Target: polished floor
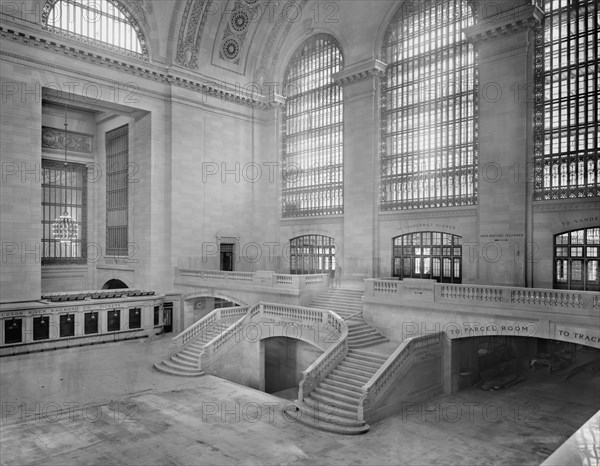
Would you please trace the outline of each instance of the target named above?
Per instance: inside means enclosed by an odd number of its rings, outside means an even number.
[[[2,465],[165,465],[310,464],[407,465],[430,464],[459,465],[506,465],[539,464],[600,408],[600,375],[583,371],[568,380],[533,371],[527,381],[506,390],[491,392],[473,389],[442,397],[425,404],[409,405],[404,415],[393,416],[373,425],[368,433],[357,437],[343,436],[312,430],[283,412],[289,401],[214,377],[180,378],[157,372],[152,367],[153,362],[162,359],[168,351],[170,338],[166,336],[155,339],[125,342],[9,357],[0,359],[0,397],[2,405],[2,423],[0,427],[0,461]]]

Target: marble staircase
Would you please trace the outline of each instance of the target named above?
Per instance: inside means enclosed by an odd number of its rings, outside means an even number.
[[[326,431],[349,435],[365,433],[370,427],[363,421],[358,420],[358,409],[363,385],[368,382],[386,360],[387,356],[360,349],[349,349],[347,355],[303,401],[296,402],[299,408],[299,414],[295,416],[301,423]]]
[[[331,310],[335,312],[347,322],[349,329],[348,339],[350,348],[365,348],[390,341],[380,333],[377,329],[365,322],[362,316],[362,301],[363,291],[359,290],[339,288],[329,288],[321,293],[314,299],[310,305],[312,307]]]
[[[187,345],[178,352],[170,356],[169,358],[154,364],[154,367],[158,370],[173,375],[188,377],[195,377],[204,375],[203,371],[199,369],[198,362],[203,351],[204,345],[213,339],[230,326],[234,322],[227,322],[221,321],[209,327],[206,332],[202,332],[193,342]]]

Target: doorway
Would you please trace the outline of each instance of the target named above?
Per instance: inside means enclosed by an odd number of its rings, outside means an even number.
[[[173,303],[164,303],[163,308],[163,325],[164,333],[169,333],[173,331]]]
[[[233,271],[233,264],[234,256],[233,258],[234,250],[234,244],[228,243],[220,243],[220,271]]]

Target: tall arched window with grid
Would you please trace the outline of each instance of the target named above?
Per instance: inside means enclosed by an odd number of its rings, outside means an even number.
[[[418,2],[405,2],[392,21],[386,33],[382,54],[388,65],[382,88],[382,101],[381,210],[385,211],[469,205],[477,204],[478,73],[475,48],[466,39],[463,29],[474,24],[476,16],[475,2],[463,0],[438,0]]]
[[[320,34],[310,38],[301,45],[292,57],[285,72],[284,91],[287,97],[283,111],[282,152],[282,214],[283,218],[343,214],[343,115],[342,88],[334,82],[332,75],[341,70],[343,62],[341,50],[336,40],[330,35]]]
[[[544,9],[544,26],[538,30],[536,41],[536,59],[535,200],[543,200],[594,197],[600,196],[599,159],[600,133],[598,129],[600,92],[600,56],[600,7],[597,0],[538,0],[538,4]]]
[[[49,31],[101,48],[142,59],[148,59],[148,48],[138,22],[125,6],[116,0],[47,0],[44,6],[42,18],[42,25]]]

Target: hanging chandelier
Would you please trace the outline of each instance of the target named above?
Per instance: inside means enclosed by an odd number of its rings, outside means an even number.
[[[65,158],[64,163],[65,171],[65,177],[64,181],[65,185],[65,196],[64,209],[62,215],[58,218],[55,219],[52,225],[53,238],[64,244],[69,244],[73,241],[77,240],[78,236],[78,225],[71,217],[67,209],[67,177],[68,173],[67,150],[67,129],[68,125],[67,120],[67,109],[65,103],[64,142]]]

